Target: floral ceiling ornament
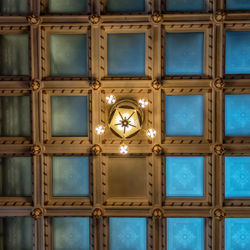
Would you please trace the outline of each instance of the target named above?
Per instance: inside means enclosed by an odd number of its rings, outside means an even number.
[[[120,101],[111,108],[109,119],[109,126],[112,132],[119,137],[124,139],[129,138],[135,135],[140,131],[142,127],[143,117],[143,113],[141,109],[140,109],[135,101],[125,99]]]

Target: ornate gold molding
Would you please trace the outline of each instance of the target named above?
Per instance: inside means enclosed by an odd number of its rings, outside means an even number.
[[[91,87],[95,90],[97,90],[101,87],[101,83],[97,80],[94,80],[90,83]]]
[[[151,16],[152,21],[155,23],[160,23],[162,21],[162,17],[160,13],[158,12],[154,12]]]
[[[33,91],[37,91],[41,88],[41,84],[39,80],[33,80],[31,84],[31,87]]]
[[[155,90],[159,90],[161,87],[161,82],[157,81],[159,80],[155,80],[152,82],[152,86]]]
[[[164,213],[162,209],[158,208],[154,208],[156,209],[153,209],[152,213],[152,217],[158,219],[160,219],[164,217]]]
[[[163,150],[161,146],[158,144],[157,144],[153,146],[152,151],[155,155],[160,155],[161,154]]]
[[[210,211],[211,216],[215,218],[216,219],[221,221],[222,220],[225,218],[225,212],[222,208],[218,207],[215,208]]]
[[[92,24],[96,24],[100,23],[101,19],[101,17],[96,15],[91,15],[93,16],[89,16],[89,19]]]
[[[102,151],[102,149],[100,145],[96,144],[92,147],[92,149],[91,150],[94,155],[99,155]]]
[[[36,220],[40,217],[43,216],[44,212],[45,211],[41,208],[34,208],[32,212],[31,213],[32,218],[35,220]]]
[[[32,149],[31,150],[33,155],[39,155],[40,154],[42,150],[41,146],[37,145],[33,145]]]
[[[38,25],[40,22],[40,18],[34,15],[29,16],[27,17],[27,21],[28,21],[30,25]]]
[[[222,78],[218,78],[216,79],[212,82],[211,87],[212,87],[216,90],[222,90],[224,87],[224,83]]]
[[[95,208],[92,213],[92,217],[93,216],[97,219],[98,219],[104,215],[104,213],[102,209],[100,208]]]
[[[215,154],[220,156],[224,154],[225,153],[225,149],[222,144],[217,144],[213,146],[213,151]]]
[[[214,21],[217,23],[223,23],[226,17],[226,15],[224,11],[217,11],[215,15],[214,16]]]

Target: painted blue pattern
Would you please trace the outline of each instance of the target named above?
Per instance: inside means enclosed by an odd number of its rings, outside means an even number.
[[[87,75],[87,36],[84,34],[50,34],[50,74],[53,76],[82,76]]]
[[[248,31],[243,31],[238,32],[226,32],[226,51],[225,55],[226,57],[225,70],[226,74],[250,74],[250,32]]]
[[[29,35],[27,34],[8,34],[4,35],[0,35],[0,75],[16,75],[25,76],[29,75]]]
[[[110,245],[110,250],[146,250],[146,218],[119,218],[115,217],[117,218],[110,218],[109,221]]]
[[[89,172],[88,157],[53,157],[53,196],[88,196],[89,192]]]
[[[32,250],[33,248],[33,219],[30,217],[8,217],[0,219],[0,223],[4,226],[3,227],[4,234],[1,235],[1,239],[3,236],[3,240],[4,250]]]
[[[89,237],[89,218],[87,217],[57,217],[53,218],[53,250],[88,250],[90,249],[89,244],[90,246]]]
[[[226,0],[226,6],[228,10],[250,10],[250,1],[248,0]]]
[[[204,219],[202,218],[168,218],[167,221],[167,250],[203,250],[204,248]]]
[[[27,14],[28,12],[28,0],[1,0],[0,5],[0,13],[3,14]]]
[[[203,74],[204,40],[204,33],[200,32],[190,33],[166,33],[166,75],[176,75],[197,74]]]
[[[78,13],[87,12],[87,8],[88,0],[62,0],[49,0],[49,12],[52,13]]]
[[[228,136],[250,136],[250,95],[225,95],[225,135]]]
[[[88,137],[88,113],[87,100],[87,96],[51,96],[51,120],[52,136],[71,136],[76,137],[83,136]]]
[[[107,11],[110,12],[143,12],[145,9],[145,0],[135,0],[137,1],[131,0],[107,0]]]
[[[206,9],[205,1],[203,0],[166,0],[166,10],[169,11],[202,11]]]
[[[141,33],[131,34],[127,33],[125,34],[108,34],[107,42],[108,50],[107,54],[108,60],[108,75],[145,75],[145,34]]]
[[[204,194],[203,188],[204,184],[204,157],[166,157],[166,195],[169,197],[202,197]]]
[[[204,100],[203,95],[173,95],[169,96],[166,96],[166,136],[203,136],[203,128],[204,110],[203,112],[204,106]]]
[[[250,157],[225,157],[225,197],[228,198],[246,197],[250,197]]]
[[[247,250],[249,249],[250,241],[250,219],[248,218],[226,218],[225,221],[225,250]]]
[[[28,96],[1,96],[0,99],[0,136],[13,137],[29,137],[31,134],[31,130],[30,107],[30,97]]]
[[[31,157],[3,157],[5,158],[0,158],[0,196],[14,197],[21,196],[31,196],[32,194],[32,176],[31,161]]]

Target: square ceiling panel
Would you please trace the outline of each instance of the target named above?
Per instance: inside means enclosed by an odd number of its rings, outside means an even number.
[[[166,10],[169,11],[202,11],[206,10],[206,0],[166,0]]]
[[[203,136],[204,118],[204,99],[203,95],[166,95],[166,136]]]
[[[14,197],[23,196],[31,196],[32,194],[32,176],[31,161],[31,157],[3,157],[5,158],[0,158],[0,175],[1,179],[0,186],[0,196]]]
[[[51,96],[51,126],[52,136],[59,136],[84,137],[88,137],[88,115],[87,96]]]
[[[53,157],[52,160],[53,161],[52,165],[53,171],[52,175],[53,187],[53,196],[88,196],[89,192],[89,166],[88,157]]]
[[[87,34],[50,34],[50,76],[82,76],[87,75]]]
[[[107,43],[107,49],[108,71],[109,75],[145,75],[145,33],[123,33],[121,34],[108,34]]]
[[[226,47],[225,58],[226,56],[225,63],[225,73],[228,74],[250,74],[250,32],[248,31],[238,31],[236,32],[226,32]]]
[[[176,33],[171,33],[167,32],[166,35],[166,75],[183,75],[204,74],[204,32]]]
[[[129,0],[107,0],[107,9],[106,7],[107,12],[143,12],[145,9],[145,0],[135,0],[137,1]]]
[[[204,194],[204,157],[166,157],[166,193],[167,197],[202,197]]]
[[[146,218],[122,218],[116,217],[118,218],[110,218],[109,221],[109,228],[110,250],[130,250],[134,249],[139,250],[145,250],[147,249],[146,245],[147,241],[146,228]]]
[[[225,95],[225,135],[228,136],[250,136],[250,128],[249,130],[250,122],[250,95]]]
[[[0,13],[5,15],[8,14],[19,14],[23,15],[28,13],[28,0],[1,0],[0,9]]]
[[[62,0],[48,0],[49,2],[49,13],[86,13],[88,8],[88,0]]]
[[[30,104],[30,97],[28,96],[0,96],[0,118],[2,122],[0,124],[0,136],[13,137],[28,137],[31,135]]]
[[[27,76],[29,75],[29,35],[27,34],[1,34],[0,37],[0,75]]]
[[[179,249],[186,250],[192,249],[193,250],[203,250],[205,245],[204,238],[204,230],[205,232],[204,223],[204,219],[202,218],[168,218],[167,221],[167,249],[170,250],[175,250]]]

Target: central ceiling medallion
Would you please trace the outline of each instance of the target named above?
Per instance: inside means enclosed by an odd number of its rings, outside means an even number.
[[[143,121],[143,112],[136,102],[132,100],[125,99],[120,101],[114,105],[111,109],[109,117],[109,126],[112,132],[119,137],[123,138],[123,139],[132,137],[138,133],[141,130]]]

